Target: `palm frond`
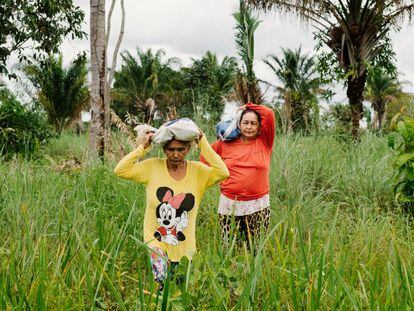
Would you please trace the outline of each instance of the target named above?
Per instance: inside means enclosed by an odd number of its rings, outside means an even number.
[[[89,99],[89,93],[87,85],[87,75],[86,58],[84,55],[80,55],[72,61],[68,67],[64,69],[62,55],[55,56],[51,55],[45,60],[37,64],[24,67],[24,72],[33,85],[37,90],[38,98],[48,115],[50,122],[55,125],[56,130],[59,132],[66,126],[71,123],[73,119],[78,118],[81,110],[87,107]]]

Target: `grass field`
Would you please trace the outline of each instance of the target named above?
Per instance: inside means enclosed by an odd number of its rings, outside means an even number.
[[[240,248],[222,249],[216,211],[218,188],[214,187],[206,195],[199,212],[197,236],[198,252],[192,262],[184,261],[176,274],[184,276],[184,282],[169,281],[162,296],[156,297],[145,246],[141,241],[144,206],[143,186],[116,178],[112,172],[118,156],[105,165],[85,161],[86,138],[66,134],[52,143],[40,158],[29,160],[14,160],[0,164],[0,309],[70,310],[93,309],[128,310],[203,310],[318,310],[382,309],[405,310],[414,309],[414,257],[413,224],[395,208],[392,190],[392,154],[387,147],[386,139],[368,135],[358,144],[341,144],[331,137],[277,137],[271,172],[271,227],[256,256]]]

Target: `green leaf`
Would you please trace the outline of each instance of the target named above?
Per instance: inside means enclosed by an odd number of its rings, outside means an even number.
[[[395,149],[397,138],[398,140],[398,134],[394,132],[392,133],[388,136],[388,146],[393,149]]]
[[[397,130],[401,135],[404,139],[408,139],[409,135],[407,128],[405,124],[405,122],[401,121],[400,120],[397,124]]]
[[[410,160],[414,158],[414,153],[408,153],[400,155],[396,158],[395,163],[396,167],[399,168],[405,164]]]

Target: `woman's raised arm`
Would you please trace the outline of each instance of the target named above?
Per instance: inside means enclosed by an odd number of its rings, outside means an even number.
[[[148,149],[145,149],[143,145],[139,145],[138,148],[131,152],[122,159],[117,165],[114,170],[114,172],[117,176],[121,178],[133,180],[140,183],[147,183],[149,174],[151,170],[151,158],[137,163],[135,163],[138,158],[143,157],[146,153]]]
[[[153,133],[149,131],[146,135],[142,145],[138,146],[137,148],[122,159],[117,165],[114,170],[114,173],[119,177],[126,179],[130,179],[140,183],[147,183],[148,181],[149,172],[151,171],[151,163],[150,159],[137,163],[135,163],[137,159],[145,155],[151,145]]]
[[[273,110],[263,105],[258,105],[251,103],[246,104],[246,108],[254,110],[261,116],[261,127],[260,132],[261,132],[260,136],[264,141],[267,146],[271,149],[273,148],[274,139],[275,135],[275,129],[276,125],[275,116]]]
[[[202,154],[201,158],[203,162],[207,164],[212,168],[206,187],[209,187],[216,183],[221,181],[229,177],[229,172],[224,162],[221,158],[212,148],[204,135],[199,142],[200,150]]]

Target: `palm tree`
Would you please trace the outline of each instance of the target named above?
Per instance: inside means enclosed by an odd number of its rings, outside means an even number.
[[[381,130],[384,123],[386,119],[386,107],[389,102],[395,100],[397,94],[401,92],[399,80],[386,72],[381,67],[375,67],[368,71],[367,83],[367,87],[365,93],[365,99],[371,102],[375,115],[373,119],[372,124],[373,128],[378,128],[376,129]]]
[[[214,74],[216,78],[215,84],[215,88],[223,95],[227,95],[233,91],[235,75],[237,71],[237,63],[234,57],[225,56],[220,64],[215,56],[213,59],[214,63]],[[210,51],[206,54],[211,53]],[[214,56],[216,55],[212,53]]]
[[[303,54],[300,48],[294,51],[290,49],[282,49],[284,57],[280,58],[274,55],[270,55],[264,62],[270,68],[281,83],[276,89],[284,100],[284,113],[286,121],[286,129],[289,133],[293,129],[302,129],[308,132],[309,128],[310,109],[317,107],[317,96],[323,92],[321,87],[324,83],[319,77],[317,73],[317,65],[314,58]]]
[[[414,4],[408,0],[302,0],[247,0],[247,2],[256,8],[267,11],[272,9],[296,14],[313,24],[323,42],[336,55],[337,60],[347,77],[347,95],[352,113],[352,135],[357,138],[359,130],[359,122],[363,114],[363,95],[367,74],[367,67],[381,49],[381,43],[395,23],[407,15],[411,16],[414,9]]]
[[[87,85],[87,75],[86,58],[83,54],[79,56],[65,69],[62,63],[63,59],[61,54],[58,57],[50,56],[44,61],[37,64],[25,66],[23,69],[26,75],[36,89],[39,102],[45,110],[48,116],[50,123],[54,125],[55,129],[59,133],[75,119],[79,117],[81,110],[88,106],[90,97]]]
[[[238,51],[238,53],[242,60],[243,67],[236,77],[235,90],[241,104],[244,104],[248,102],[253,102],[259,104],[262,102],[262,97],[256,76],[253,69],[254,57],[254,34],[261,22],[253,16],[252,12],[247,8],[244,0],[240,0],[240,10],[233,15],[237,23],[236,28],[236,44]]]
[[[226,56],[220,63],[215,53],[209,51],[200,59],[193,59],[192,67],[183,68],[183,79],[187,100],[194,104],[189,106],[192,114],[201,117],[208,115],[213,122],[218,121],[224,109],[224,98],[235,92],[233,89],[237,68],[236,60],[232,57]]]
[[[120,111],[127,112],[135,111],[144,113],[143,122],[150,123],[154,115],[155,111],[167,101],[172,89],[171,83],[177,73],[173,68],[174,65],[179,65],[180,61],[175,58],[170,58],[164,61],[165,51],[159,50],[154,53],[150,49],[145,52],[137,48],[137,57],[132,56],[129,52],[122,53],[122,68],[114,74],[114,89],[111,97],[114,98],[114,109],[121,108]]]

